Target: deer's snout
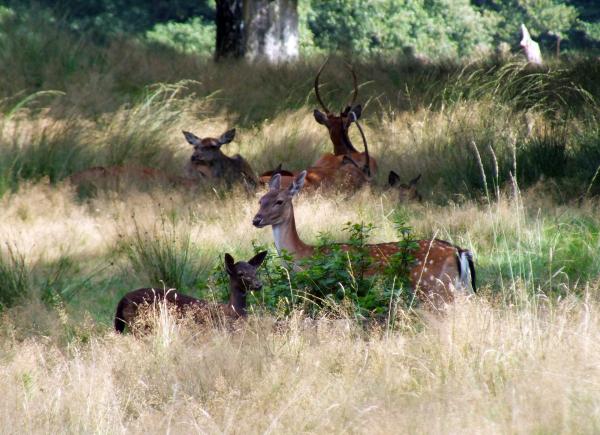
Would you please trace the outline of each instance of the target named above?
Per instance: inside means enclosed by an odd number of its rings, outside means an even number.
[[[253,223],[254,226],[260,228],[264,226],[265,226],[263,222],[263,217],[259,214],[257,214],[253,219],[252,223]]]

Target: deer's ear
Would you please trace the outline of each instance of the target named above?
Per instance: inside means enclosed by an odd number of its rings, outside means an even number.
[[[390,186],[393,186],[400,181],[400,177],[394,171],[390,171],[388,178],[388,182]]]
[[[278,191],[280,190],[281,182],[281,176],[279,173],[275,173],[271,178],[269,182],[269,186],[270,190],[274,190]]]
[[[292,196],[296,195],[302,188],[304,184],[307,173],[307,172],[308,171],[304,170],[298,174],[296,178],[293,181],[289,188],[289,195]]]
[[[192,133],[187,131],[182,131],[183,134],[188,143],[192,145],[198,145],[201,143],[201,139]]]
[[[409,182],[409,186],[413,187],[417,185],[420,179],[422,174],[419,174],[418,176],[413,179]]]
[[[235,262],[232,256],[228,253],[226,253],[224,257],[225,259],[225,269],[228,274],[232,276],[236,275],[235,274]]]
[[[234,139],[236,132],[235,128],[230,130],[229,130],[221,135],[218,140],[219,145],[223,145],[228,143],[232,141]]]
[[[255,268],[257,268],[262,264],[265,259],[267,255],[267,251],[263,251],[257,254],[248,261],[248,265],[249,264]]]
[[[315,109],[313,113],[315,119],[317,123],[327,126],[329,125],[327,116],[323,113],[316,109]]]
[[[347,115],[351,118],[351,122],[354,122],[361,118],[362,112],[362,105],[358,104],[351,108],[351,109]]]

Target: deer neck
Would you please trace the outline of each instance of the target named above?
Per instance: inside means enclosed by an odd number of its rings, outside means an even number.
[[[347,131],[342,130],[337,134],[331,134],[330,137],[332,141],[334,149],[334,155],[342,155],[350,153],[358,152],[350,140]]]
[[[280,224],[274,225],[272,226],[275,245],[278,252],[281,256],[282,250],[285,250],[291,254],[295,258],[301,258],[312,255],[314,248],[306,244],[301,240],[297,232],[294,214],[292,206],[290,218]]]
[[[230,283],[230,288],[229,307],[234,314],[241,317],[246,316],[246,294],[242,291],[240,283],[234,282],[233,283],[233,279]]]

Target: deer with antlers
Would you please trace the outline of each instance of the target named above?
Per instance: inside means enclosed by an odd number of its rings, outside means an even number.
[[[469,274],[471,287],[475,292],[475,271],[471,252],[439,239],[418,240],[418,247],[413,254],[415,262],[409,273],[410,282],[420,299],[436,309],[441,309],[444,305],[453,301],[455,290],[463,290],[469,288]],[[307,171],[302,171],[286,189],[281,187],[281,175],[275,173],[269,184],[269,191],[262,196],[259,201],[260,208],[253,220],[253,225],[259,228],[271,225],[276,248],[279,253],[284,249],[296,259],[312,256],[316,248],[305,243],[300,239],[296,227],[292,199],[303,187]],[[368,245],[370,255],[375,262],[369,273],[373,274],[385,269],[391,256],[399,251],[398,243],[393,242]],[[351,250],[351,245],[339,244],[343,250]]]
[[[196,322],[202,324],[210,323],[215,324],[224,319],[234,320],[246,317],[246,301],[247,293],[251,291],[259,291],[262,287],[262,283],[256,275],[257,270],[263,262],[267,254],[267,250],[257,254],[246,262],[242,261],[236,262],[230,254],[225,254],[225,268],[230,280],[230,289],[229,302],[225,304],[212,303],[179,293],[175,290],[168,290],[152,288],[144,288],[132,291],[123,296],[117,306],[114,323],[115,331],[122,334],[126,326],[131,327],[142,312],[144,308],[152,307],[159,303],[164,302],[174,307],[180,315],[191,314]]]
[[[354,92],[350,103],[337,115],[331,112],[324,103],[319,92],[319,79],[321,74],[328,62],[328,59],[320,68],[315,78],[314,85],[315,93],[317,100],[324,112],[315,109],[313,114],[316,121],[327,128],[333,145],[333,154],[328,153],[320,157],[314,165],[320,167],[328,167],[332,165],[336,165],[340,157],[346,155],[352,158],[370,176],[374,175],[377,171],[377,164],[374,158],[370,157],[363,130],[358,122],[362,114],[362,106],[356,103],[358,95],[358,86],[356,73],[353,68],[346,64],[352,75]],[[348,134],[349,127],[354,123],[358,127],[365,145],[365,151],[360,153],[353,145]]]
[[[365,172],[351,157],[343,155],[339,160],[339,163],[335,166],[325,167],[313,166],[306,169],[305,186],[305,190],[315,190],[319,188],[329,189],[334,188],[352,190],[357,190],[371,179]],[[281,164],[274,170],[268,171],[260,175],[259,179],[262,184],[268,184],[274,174],[279,174],[281,177],[281,183],[282,187],[289,187],[300,171],[290,171],[282,169]]]
[[[350,104],[337,116],[330,112],[324,104],[319,93],[319,78],[327,62],[325,62],[319,70],[315,79],[315,93],[318,101],[324,110],[325,114],[317,110],[313,111],[316,120],[327,127],[334,146],[334,153],[328,153],[322,156],[310,167],[306,169],[305,185],[306,189],[313,190],[320,187],[327,188],[335,188],[347,190],[356,190],[370,180],[377,170],[377,163],[369,156],[368,144],[363,130],[358,121],[362,113],[362,107],[355,104],[358,93],[357,77],[353,69],[348,66],[353,76],[354,86],[354,93]],[[280,165],[277,169],[263,173],[259,178],[263,184],[268,183],[274,173],[281,174],[281,184],[286,187],[290,185],[299,172],[286,171],[282,170]],[[355,123],[361,135],[365,151],[360,153],[354,147],[348,135],[348,129],[352,123]]]

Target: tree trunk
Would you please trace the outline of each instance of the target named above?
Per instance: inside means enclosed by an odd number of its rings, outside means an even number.
[[[244,12],[246,47],[246,57],[250,60],[265,60],[271,63],[276,63],[295,59],[299,56],[298,31],[298,13],[297,8],[298,0],[245,0],[244,5]]]
[[[216,38],[215,59],[218,60],[225,58],[239,58],[243,56],[245,51],[244,29],[243,18],[243,0],[216,0]]]

